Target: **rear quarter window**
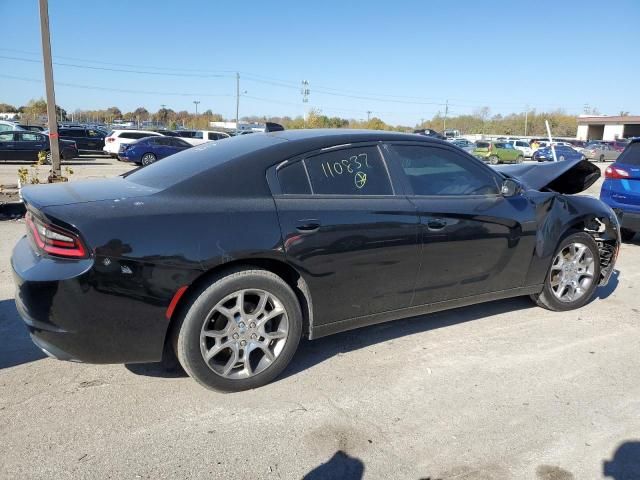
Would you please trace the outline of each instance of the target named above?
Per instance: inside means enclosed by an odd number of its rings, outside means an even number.
[[[625,149],[620,155],[617,160],[617,162],[636,166],[640,166],[640,142],[634,142],[629,144]]]
[[[349,195],[353,196],[372,195],[392,195],[393,192],[387,170],[377,147],[373,146],[350,148],[323,153],[304,159],[310,179],[313,193],[323,195]]]

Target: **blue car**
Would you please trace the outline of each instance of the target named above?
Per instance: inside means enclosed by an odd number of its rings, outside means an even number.
[[[623,241],[631,241],[635,234],[640,231],[640,138],[635,138],[628,145],[623,152],[612,165],[608,166],[605,172],[605,179],[602,186],[600,196],[601,200],[610,206],[618,216],[621,227],[621,236]]]
[[[584,157],[583,154],[572,148],[568,146],[560,145],[556,146],[555,145],[556,157],[559,161],[581,159]],[[536,150],[532,156],[532,160],[540,162],[549,161],[553,161],[553,155],[550,147],[544,147]]]
[[[133,143],[121,145],[119,150],[118,157],[121,161],[126,161],[145,166],[155,162],[156,161],[184,150],[193,146],[179,137],[159,136],[145,137]]]

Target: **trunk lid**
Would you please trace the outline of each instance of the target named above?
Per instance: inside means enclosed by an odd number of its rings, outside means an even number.
[[[21,192],[25,203],[39,210],[47,207],[100,201],[141,197],[156,193],[158,189],[130,182],[121,177],[105,179],[69,182],[54,184],[47,184],[24,187]]]
[[[542,164],[522,164],[498,167],[496,169],[505,175],[516,179],[529,188],[535,190],[550,190],[564,194],[574,194],[579,193],[587,189],[596,182],[601,175],[599,168],[587,160],[575,159]]]

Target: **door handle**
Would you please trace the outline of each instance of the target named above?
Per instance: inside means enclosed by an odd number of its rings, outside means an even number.
[[[301,222],[305,222],[296,227],[296,230],[301,233],[312,233],[317,231],[320,227],[320,223],[316,220],[312,219],[307,219],[309,220],[301,220]]]
[[[443,219],[435,218],[431,219],[429,219],[427,223],[427,227],[429,231],[438,231],[443,229],[447,226],[447,222]]]

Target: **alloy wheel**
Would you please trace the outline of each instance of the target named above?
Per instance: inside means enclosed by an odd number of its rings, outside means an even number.
[[[551,289],[555,297],[562,302],[573,302],[583,297],[589,290],[594,280],[595,268],[595,262],[593,252],[586,245],[576,242],[565,246],[555,257],[550,272],[550,283]]]
[[[155,162],[156,158],[153,154],[148,153],[144,155],[143,156],[141,160],[143,165],[148,165],[154,162]]]
[[[210,311],[202,327],[200,335],[200,344],[202,356],[208,367],[217,374],[228,379],[242,379],[252,377],[267,369],[281,353],[288,338],[289,322],[287,314],[282,302],[273,294],[264,290],[254,289],[243,289],[226,296]]]

